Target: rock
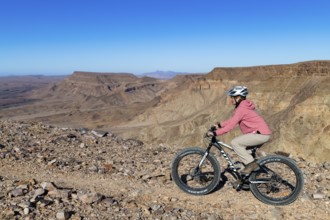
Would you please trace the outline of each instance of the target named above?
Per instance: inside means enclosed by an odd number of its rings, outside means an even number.
[[[155,211],[159,210],[162,206],[159,204],[154,204],[150,207],[151,209],[151,210]]]
[[[27,192],[27,190],[25,189],[20,188],[16,188],[10,192],[11,196],[16,197],[25,195]]]
[[[127,145],[134,147],[138,147],[144,145],[144,143],[142,141],[134,139],[128,139],[124,141],[124,145],[129,146]]]
[[[318,175],[320,176],[317,176],[316,180],[318,181],[316,182],[322,182],[323,178],[322,175]]]
[[[56,213],[56,219],[60,219],[61,220],[65,219],[65,220],[70,218],[71,214],[69,212],[65,211],[60,211]]]
[[[117,200],[112,198],[104,198],[106,199],[102,200],[103,203],[109,206],[118,205],[119,204]]]
[[[17,186],[17,188],[29,190],[27,189],[29,188],[28,185],[25,184],[21,184]]]
[[[42,188],[40,188],[36,189],[33,193],[33,198],[35,198],[39,196],[45,195],[46,194],[46,190]]]
[[[323,168],[327,170],[330,170],[330,162],[324,162],[323,164]]]
[[[75,213],[74,214],[70,216],[70,220],[82,220],[85,218],[82,218],[79,214]]]
[[[98,172],[98,167],[96,166],[92,166],[88,168],[89,171],[94,172]]]
[[[24,215],[28,215],[30,213],[30,209],[27,207],[23,209],[23,211]]]
[[[41,185],[43,189],[50,191],[57,190],[57,188],[53,183],[49,182],[43,182],[39,185]]]
[[[6,148],[5,147],[5,145],[1,144],[0,145],[0,149]]]
[[[77,136],[73,134],[69,134],[68,133],[67,138],[72,139],[76,139],[77,137]]]
[[[300,198],[300,199],[302,202],[306,202],[311,200],[310,196],[306,193],[303,193]]]
[[[99,130],[92,130],[91,133],[98,137],[104,137],[108,135],[108,132]]]
[[[50,161],[49,160],[48,165],[52,165],[56,163],[57,161],[57,159],[54,159]]]
[[[315,198],[316,200],[319,199],[324,199],[325,197],[325,195],[320,193],[316,193],[312,195],[314,200]]]
[[[50,205],[54,203],[52,200],[46,199],[40,199],[37,203],[40,207],[44,207]]]
[[[143,215],[146,216],[150,216],[151,214],[151,208],[147,206],[143,205],[141,207]]]
[[[27,208],[31,207],[33,205],[29,202],[25,201],[26,202],[22,202],[17,205],[18,206],[24,209]]]
[[[87,194],[83,194],[78,196],[79,200],[83,203],[91,204],[94,203],[101,201],[103,197],[101,194],[97,193],[89,193]]]
[[[171,174],[171,170],[170,169],[166,169],[165,172],[165,180],[170,181],[172,180]]]

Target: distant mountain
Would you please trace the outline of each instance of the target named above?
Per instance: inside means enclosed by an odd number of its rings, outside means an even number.
[[[162,71],[158,70],[154,72],[150,72],[137,75],[140,76],[145,76],[161,79],[170,79],[176,76],[176,75],[189,74],[191,73],[183,72],[166,71]]]

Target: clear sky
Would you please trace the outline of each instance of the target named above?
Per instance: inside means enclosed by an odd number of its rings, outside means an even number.
[[[330,60],[330,0],[0,0],[0,75],[17,74],[70,74],[74,71],[117,72],[143,73],[158,70],[197,73],[210,71],[215,67],[230,67],[293,63],[310,60]]]

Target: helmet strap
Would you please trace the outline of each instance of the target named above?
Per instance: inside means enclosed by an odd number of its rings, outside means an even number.
[[[244,96],[244,98],[240,96],[236,96],[240,99],[237,100],[235,96],[234,98],[235,102],[235,108],[237,108],[241,102],[242,101],[246,98]]]

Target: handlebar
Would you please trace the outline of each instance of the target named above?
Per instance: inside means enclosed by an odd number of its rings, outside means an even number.
[[[216,126],[211,126],[208,130],[208,132],[207,132],[206,132],[204,136],[205,138],[209,137],[208,138],[212,136],[208,136],[208,133],[209,131],[210,132],[215,132],[217,130]],[[213,137],[215,137],[214,135]]]
[[[212,127],[208,130],[212,132],[213,132],[217,130],[216,127],[217,126],[210,126]]]

